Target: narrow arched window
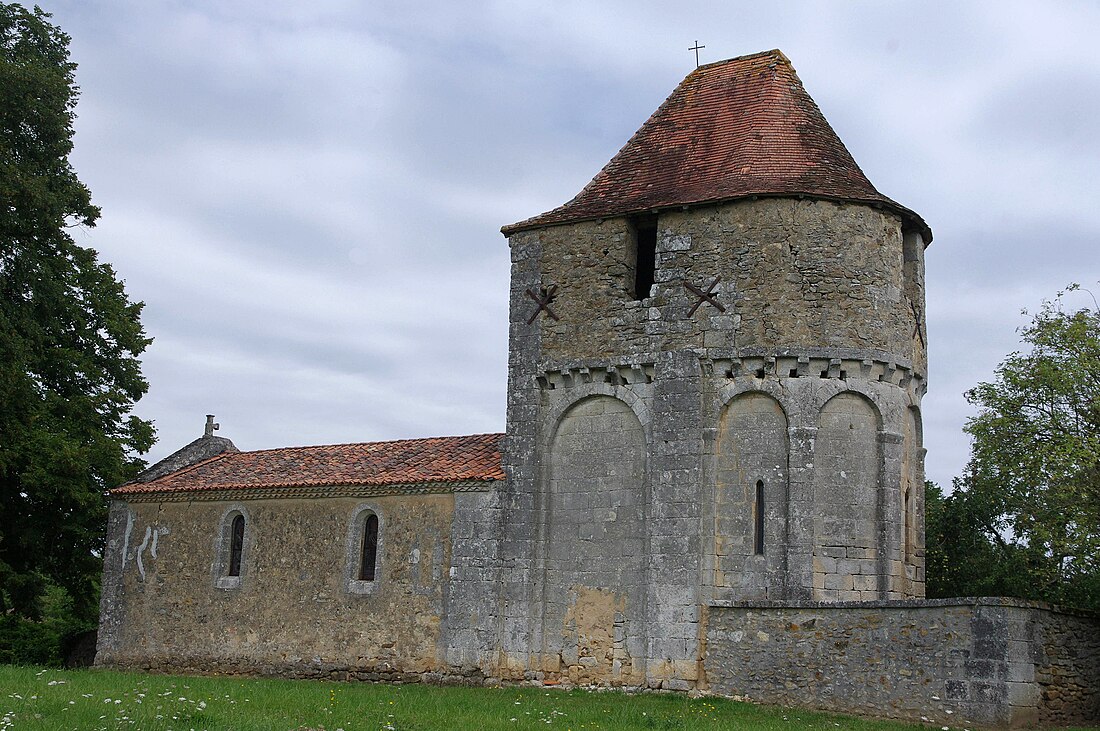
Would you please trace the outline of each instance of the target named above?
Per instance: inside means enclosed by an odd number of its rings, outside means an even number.
[[[245,526],[245,520],[243,515],[237,514],[232,521],[229,557],[227,576],[232,577],[239,577],[241,572],[241,566],[243,550]]]
[[[754,551],[756,555],[764,555],[764,530],[765,526],[764,521],[765,510],[764,493],[764,484],[762,480],[758,480],[756,484],[756,491],[754,507],[755,519],[754,542]]]
[[[364,522],[359,575],[359,581],[375,581],[378,538],[378,516],[371,513]]]

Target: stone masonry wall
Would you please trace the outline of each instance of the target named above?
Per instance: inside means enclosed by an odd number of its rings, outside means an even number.
[[[433,672],[446,668],[445,597],[450,588],[451,542],[454,494],[367,497],[194,502],[114,502],[111,509],[97,664],[161,670],[314,674],[319,667],[367,675]],[[361,538],[361,517],[364,507],[379,515],[378,569],[374,582],[356,581]],[[247,520],[240,582],[223,578],[225,519],[239,511]]]
[[[788,476],[789,448],[788,425],[785,412],[778,400],[758,391],[750,391],[734,397],[719,420],[714,515],[714,559],[713,582],[716,588],[733,592],[742,599],[779,599],[788,597],[787,555],[789,492]],[[758,505],[758,483],[763,505]],[[758,545],[757,528],[763,529]]]
[[[882,484],[882,458],[878,436],[880,431],[877,415],[869,400],[857,393],[842,392],[829,400],[820,411],[814,453],[814,599],[852,601],[886,598],[886,576],[902,576],[900,569],[892,571],[882,555],[887,551],[881,540],[888,523],[895,532],[901,529],[900,515],[887,523],[883,502],[886,492]]]
[[[446,663],[465,676],[497,665],[498,631],[501,615],[500,598],[501,576],[500,545],[504,515],[501,505],[504,495],[502,489],[487,492],[455,492],[454,497],[454,515],[451,533],[451,559],[450,580],[444,583],[445,620],[442,634],[446,639]]]
[[[554,443],[561,421],[575,404],[594,397],[609,397],[633,413],[643,432],[645,448],[644,466],[613,478],[624,483],[618,492],[645,497],[648,512],[641,535],[625,526],[605,526],[611,535],[627,535],[642,544],[643,554],[638,557],[640,592],[633,592],[632,611],[621,613],[621,641],[612,627],[610,672],[589,679],[609,684],[644,684],[651,687],[689,688],[698,673],[699,616],[698,609],[701,431],[701,387],[699,357],[690,353],[638,354],[627,352],[614,359],[588,359],[574,368],[547,368],[543,323],[554,321],[547,312],[532,319],[533,297],[551,286],[541,273],[545,250],[541,232],[522,232],[510,238],[512,259],[509,366],[508,434],[503,454],[509,484],[501,499],[502,515],[500,613],[498,619],[499,674],[506,679],[550,679],[563,674],[589,673],[603,661],[570,671],[572,656],[545,651],[562,645],[562,631],[575,634],[573,619],[595,616],[590,609],[606,614],[608,593],[618,592],[621,584],[610,567],[562,571],[562,562],[548,549],[563,537],[591,520],[562,525],[553,515],[558,500],[551,488]],[[590,324],[603,322],[602,311],[560,312],[557,299],[549,307],[560,318],[581,318]],[[554,605],[562,600],[582,603],[586,612],[574,612],[567,627]],[[599,468],[600,446],[592,444],[593,471]],[[573,589],[563,598],[557,588]],[[601,477],[592,471],[593,487]],[[625,522],[631,513],[621,512]]]
[[[760,702],[884,717],[895,717],[955,726],[965,724],[1017,726],[1039,723],[1094,724],[1100,716],[1100,616],[1059,611],[1043,605],[1002,599],[954,599],[867,603],[745,603],[710,606],[704,666],[710,692],[744,696]]]
[[[703,624],[698,608],[711,598],[896,599],[923,593],[922,504],[903,500],[904,489],[921,478],[920,440],[906,421],[924,393],[922,243],[903,238],[898,217],[866,206],[793,199],[760,199],[659,213],[653,288],[641,300],[634,298],[636,244],[629,219],[613,218],[519,232],[509,239],[512,258],[507,439],[503,450],[508,490],[501,496],[501,586],[497,633],[503,678],[552,678],[571,663],[567,603],[603,595],[634,607],[628,612],[600,609],[624,629],[621,641],[612,631],[609,667],[645,668],[644,678],[603,671],[603,660],[586,659],[598,681],[684,689],[698,683]],[[585,528],[590,519],[563,520],[584,491],[601,496],[600,480],[622,483],[616,490],[647,497],[640,535],[631,511],[618,511],[604,531],[624,545],[600,547],[601,558],[640,541],[641,595],[609,569],[564,568],[554,548]],[[576,434],[569,450],[587,450],[594,464],[578,458],[568,497],[555,491],[556,440],[572,408],[595,397],[608,397],[636,417],[645,446],[644,466],[627,475],[605,473],[616,465],[613,454],[601,465],[602,450],[618,450],[606,429]],[[771,396],[779,409],[769,417],[727,410],[736,396],[754,392]],[[756,481],[765,487],[765,550],[758,555],[751,540]],[[822,408],[835,396],[837,414],[819,425]],[[701,302],[688,286],[711,291],[717,303]],[[630,637],[645,638],[644,657],[639,657]],[[768,453],[749,454],[765,439]],[[768,436],[746,433],[757,423]]]
[[[542,255],[541,240],[536,232],[520,232],[509,240],[511,252],[507,434],[502,451],[503,466],[508,478],[506,491],[501,497],[501,514],[508,517],[501,522],[500,556],[501,584],[498,590],[499,604],[494,645],[499,654],[499,672],[504,679],[519,680],[541,673],[541,612],[542,596],[538,581],[544,568],[539,555],[540,524],[538,506],[540,427],[540,414],[544,407],[543,394],[537,381],[539,356],[541,349],[541,328],[530,323],[529,306],[535,306],[527,292],[538,292],[542,284],[538,266]]]
[[[652,297],[634,299],[634,245],[628,219],[616,218],[557,226],[515,235],[514,240],[538,239],[543,255],[537,269],[541,285],[558,287],[552,308],[559,319],[538,318],[543,358],[564,361],[681,349],[759,347],[779,349],[842,348],[888,354],[923,377],[926,371],[923,322],[923,248],[918,239],[904,247],[900,220],[892,214],[860,205],[793,199],[757,199],[662,213],[658,219],[657,260]],[[690,318],[687,313],[697,300],[683,282],[705,290],[717,276],[716,293],[726,312],[705,304]],[[535,303],[513,287],[523,313],[534,312]]]
[[[610,396],[598,395],[577,402],[562,418],[549,451],[549,476],[544,554],[545,633],[542,639],[543,668],[552,678],[564,676],[575,683],[608,682],[636,686],[645,683],[645,528],[648,501],[645,480],[646,445],[643,427],[627,404]]]
[[[1036,664],[1035,677],[1039,692],[1038,720],[1043,725],[1100,724],[1100,617],[1051,612],[1035,611],[1035,630],[1032,642],[1034,660]]]
[[[791,367],[802,359],[743,357],[706,363],[711,373],[704,386],[708,395],[705,422],[717,421],[718,429],[703,429],[706,444],[703,476],[704,496],[713,484],[713,499],[704,500],[703,529],[714,537],[703,542],[703,582],[714,599],[744,601],[754,599],[811,599],[848,601],[915,598],[923,595],[923,503],[902,498],[901,487],[924,479],[918,439],[903,437],[920,397],[914,382],[876,378],[874,370],[855,363],[848,373],[830,375],[829,359],[806,358],[803,365]],[[764,554],[753,555],[755,482],[762,481],[765,493]]]

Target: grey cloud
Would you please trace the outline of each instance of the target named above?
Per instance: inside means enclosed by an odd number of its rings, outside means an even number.
[[[1082,154],[1094,164],[1100,161],[1096,149],[1096,141],[1100,134],[1100,79],[1088,70],[1056,63],[1049,68],[1038,69],[1001,87],[988,99],[969,129],[974,144],[991,153],[1010,154],[1017,150],[1031,151],[1037,139],[1043,140],[1043,147],[1051,154],[1075,157]]]
[[[924,411],[928,474],[944,484],[961,471],[968,452],[961,428],[970,409],[961,396],[1018,345],[1019,308],[1035,306],[1070,281],[1098,280],[1095,170],[1100,148],[1094,103],[1100,96],[1100,50],[1091,38],[1100,12],[1086,4],[978,3],[787,3],[779,7],[707,2],[685,8],[655,3],[359,3],[352,0],[149,3],[132,0],[42,0],[70,35],[82,90],[74,163],[105,212],[98,228],[78,235],[115,265],[134,296],[147,301],[146,327],[157,339],[144,362],[153,387],[138,412],[157,419],[161,437],[154,459],[195,438],[205,412],[217,413],[227,435],[246,448],[503,429],[508,255],[499,227],[559,205],[577,193],[694,66],[688,47],[698,37],[705,62],[776,47],[788,53],[810,91],[877,188],[926,217],[937,236],[927,254],[931,385]]]

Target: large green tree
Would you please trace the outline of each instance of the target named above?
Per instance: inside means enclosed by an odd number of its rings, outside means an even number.
[[[957,479],[953,493],[944,496],[939,487],[930,482],[926,483],[926,557],[927,597],[932,598],[971,596],[1005,596],[1027,598],[1052,598],[1036,594],[1031,573],[1046,560],[1041,553],[1006,537],[1003,528],[1003,517],[983,493],[968,490]]]
[[[0,512],[0,613],[34,617],[40,610],[42,595],[52,585],[67,589],[78,611],[92,616],[105,525],[107,489],[129,478],[142,462],[135,456],[148,450],[153,440],[152,425],[128,413],[147,389],[137,357],[149,344],[139,320],[142,304],[131,302],[111,267],[98,261],[96,251],[76,245],[69,232],[73,227],[93,227],[100,213],[69,163],[78,90],[68,51],[69,37],[50,23],[48,13],[0,2]]]
[[[972,455],[964,476],[955,482],[955,492],[932,509],[941,511],[930,524],[929,542],[938,536],[945,546],[955,546],[940,575],[962,593],[987,593],[981,582],[993,582],[1001,593],[1100,608],[1100,308],[1093,306],[1074,310],[1065,308],[1066,292],[1044,304],[1020,334],[1031,350],[1010,354],[998,367],[994,381],[977,385],[966,396],[980,411],[965,427],[973,439]],[[965,591],[968,582],[978,590]],[[1067,290],[1084,294],[1074,285]]]

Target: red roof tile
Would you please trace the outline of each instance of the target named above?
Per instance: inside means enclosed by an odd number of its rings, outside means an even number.
[[[786,56],[778,49],[701,66],[687,77],[613,158],[572,201],[543,214],[502,228],[504,235],[548,225],[652,211],[661,208],[721,201],[753,196],[796,196],[868,203],[896,212],[929,243],[932,233],[920,216],[879,193],[870,183],[803,86]]]
[[[131,483],[112,490],[113,497],[144,493],[333,485],[391,485],[504,480],[500,448],[504,434],[479,435],[405,440],[369,443],[285,448],[244,452],[227,452],[147,483]]]

